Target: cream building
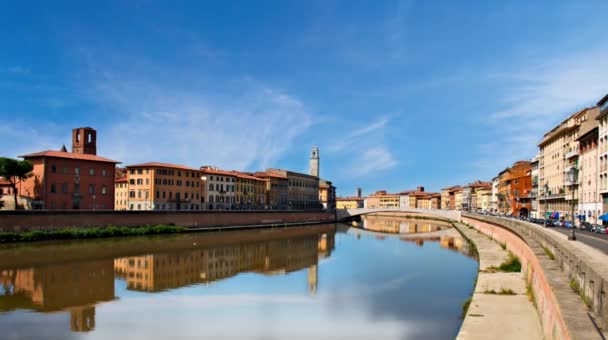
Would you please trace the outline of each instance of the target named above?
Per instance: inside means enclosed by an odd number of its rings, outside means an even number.
[[[598,223],[598,218],[602,213],[602,206],[598,184],[598,164],[599,160],[598,155],[598,128],[599,122],[596,118],[599,114],[599,108],[589,110],[590,118],[581,125],[580,132],[580,137],[578,138],[579,146],[579,172],[578,176],[580,191],[578,216],[584,216],[585,221],[592,223]]]
[[[602,205],[602,212],[608,212],[608,94],[597,103],[600,113],[596,119],[599,121],[599,147],[597,151],[599,160],[598,169],[599,178],[598,179],[599,193],[601,197]]]
[[[236,174],[232,172],[220,169],[210,166],[204,166],[200,168],[202,182],[205,189],[204,193],[205,197],[205,210],[230,210],[236,208]]]
[[[128,202],[129,196],[128,198],[129,191],[128,180],[127,175],[123,175],[125,176],[120,177],[115,180],[115,210],[127,210],[129,205],[128,206]]]
[[[541,216],[545,216],[545,211],[550,213],[557,212],[560,216],[571,220],[571,207],[574,203],[574,212],[578,211],[578,202],[579,196],[578,182],[573,183],[569,181],[567,173],[571,167],[579,167],[578,157],[579,153],[578,143],[579,131],[581,124],[595,117],[593,113],[594,108],[586,108],[571,115],[544,135],[539,145],[540,150],[539,165],[539,207],[542,211]],[[544,190],[546,184],[548,192]]]

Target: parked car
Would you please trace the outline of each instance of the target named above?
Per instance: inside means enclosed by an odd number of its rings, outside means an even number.
[[[596,225],[596,227],[594,231],[597,233],[604,234],[606,234],[606,227],[605,227],[601,225]]]
[[[563,221],[563,222],[562,226],[566,228],[572,228],[572,222],[568,221]]]

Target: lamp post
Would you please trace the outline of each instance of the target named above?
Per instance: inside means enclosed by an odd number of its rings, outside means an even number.
[[[93,210],[95,213],[96,209],[96,195],[94,194],[92,195],[93,201]]]
[[[547,226],[547,205],[550,203],[547,200],[547,196],[549,193],[549,184],[545,183],[544,190],[545,188],[545,229]]]
[[[578,173],[578,168],[577,170],[574,166],[569,169],[568,174],[569,181],[571,182],[571,215],[572,222],[571,231],[571,235],[567,238],[570,240],[576,240],[575,230],[574,225],[575,222],[574,217],[574,184],[577,179]]]

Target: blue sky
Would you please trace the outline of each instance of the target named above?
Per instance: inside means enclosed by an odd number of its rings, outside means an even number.
[[[440,1],[322,1],[160,2],[146,1],[100,2],[27,1],[4,4],[0,16],[0,155],[14,157],[24,153],[69,146],[71,127],[92,126],[98,130],[98,154],[127,163],[161,161],[196,166],[211,164],[230,169],[255,170],[271,166],[306,171],[311,146],[320,146],[321,176],[334,181],[340,195],[351,195],[359,185],[368,193],[378,189],[398,191],[424,185],[429,190],[480,179],[488,180],[514,161],[533,157],[542,134],[575,110],[594,104],[608,91],[608,38],[605,26],[608,1],[468,1],[464,2]]]

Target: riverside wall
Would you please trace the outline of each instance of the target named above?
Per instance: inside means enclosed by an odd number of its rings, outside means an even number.
[[[301,223],[328,222],[336,221],[333,213],[305,211],[209,211],[202,212],[198,211],[186,211],[182,212],[176,211],[167,212],[155,211],[100,211],[96,212],[90,211],[2,211],[0,215],[0,232],[20,232],[36,230],[51,230],[67,228],[76,228],[115,226],[174,225],[196,228],[213,228],[225,226],[278,225]]]
[[[607,309],[604,291],[607,287],[605,274],[594,270],[592,260],[577,252],[565,241],[539,226],[521,221],[485,216],[462,214],[462,222],[470,225],[482,233],[505,245],[509,251],[519,258],[527,284],[533,292],[534,302],[542,322],[544,337],[548,339],[603,339],[597,327],[606,324]],[[592,298],[589,310],[582,299],[571,289],[569,278],[576,280],[583,289],[584,295]],[[553,261],[548,255],[545,248],[551,251],[555,258]]]

